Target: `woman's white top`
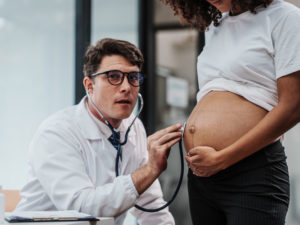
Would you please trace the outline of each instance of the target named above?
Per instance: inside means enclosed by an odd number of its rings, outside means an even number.
[[[122,160],[119,165],[120,175],[116,179],[115,172],[115,160],[117,151],[107,139],[112,133],[108,127],[93,116],[86,105],[86,96],[78,105],[70,107],[55,114],[42,123],[30,144],[29,159],[29,174],[27,183],[21,191],[22,199],[17,207],[16,211],[55,210],[76,210],[96,216],[103,217],[115,217],[116,225],[122,224],[128,209],[137,204],[147,208],[158,208],[164,204],[161,188],[158,179],[140,196],[136,190],[130,174],[145,164],[148,158],[147,141],[145,130],[140,120],[135,121],[129,133],[127,144],[122,146]],[[158,224],[163,225],[172,225],[176,223],[167,208],[157,213],[145,213],[136,209],[132,209],[132,214],[138,218],[139,224],[144,225]],[[129,119],[123,120],[118,130],[121,132],[121,140],[123,141],[126,130],[133,119],[133,115]]]
[[[300,9],[291,4],[281,0],[274,0],[267,8],[259,7],[256,15],[248,11],[236,16],[231,16],[227,13],[222,16],[221,24],[217,27],[211,25],[206,33],[206,43],[202,52],[199,56],[197,66],[199,89],[197,96],[197,102],[210,91],[229,91],[237,94],[265,109],[269,111],[278,103],[277,84],[276,80],[281,77],[300,70]]]

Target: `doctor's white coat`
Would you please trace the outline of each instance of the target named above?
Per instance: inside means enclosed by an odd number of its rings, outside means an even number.
[[[116,151],[107,139],[112,133],[106,125],[95,118],[90,112],[87,106],[85,96],[79,104],[57,112],[42,123],[30,144],[29,157],[29,171],[27,183],[21,191],[22,199],[16,210],[76,210],[96,216],[105,217],[115,217],[116,224],[122,224],[128,209],[137,204],[147,208],[156,208],[162,206],[165,202],[162,197],[161,187],[157,179],[140,197],[138,194],[132,181],[130,174],[146,163],[148,157],[146,133],[140,120],[136,120],[130,131],[127,144],[122,147],[122,160],[119,165],[120,177],[115,178],[115,163]],[[145,213],[133,208],[132,214],[137,217],[140,225],[165,225],[174,224],[174,219],[167,209],[154,213]],[[133,117],[122,121],[119,128],[122,140],[126,131]]]

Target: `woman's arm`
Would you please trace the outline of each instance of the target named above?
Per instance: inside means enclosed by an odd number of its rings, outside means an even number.
[[[223,169],[225,169],[271,143],[277,138],[294,126],[300,121],[300,70],[289,75],[283,76],[277,80],[277,85],[279,101],[277,105],[253,128],[239,139],[231,145],[220,151],[217,151],[211,147],[203,146],[199,146],[191,149],[186,157],[187,162],[194,173],[199,176],[210,176]]]

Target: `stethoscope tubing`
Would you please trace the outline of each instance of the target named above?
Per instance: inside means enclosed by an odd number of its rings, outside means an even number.
[[[140,206],[136,204],[133,206],[138,209],[145,212],[157,212],[167,207],[173,202],[177,195],[179,191],[180,187],[182,183],[184,171],[183,151],[182,148],[182,139],[180,139],[179,142],[179,150],[180,156],[181,170],[179,180],[176,188],[175,191],[172,196],[171,199],[162,206],[158,208],[152,209],[148,209]],[[121,149],[119,148],[117,153],[115,169],[116,169],[116,178],[119,174],[118,173],[118,164],[121,153],[120,155]]]
[[[181,170],[179,180],[176,188],[175,191],[170,200],[160,207],[155,209],[150,209],[144,208],[136,204],[133,206],[138,209],[145,212],[157,212],[165,208],[171,204],[173,202],[177,195],[179,190],[182,183],[184,171],[184,163],[183,156],[182,143],[182,139],[180,139],[179,142],[180,161],[181,165]],[[133,124],[136,119],[140,114],[143,108],[144,104],[142,96],[139,92],[138,94],[139,99],[140,101],[139,105],[140,103],[139,109],[137,114],[130,125],[127,129],[124,140],[123,142],[119,143],[117,150],[117,153],[115,163],[115,172],[117,178],[119,175],[119,164],[121,153],[121,146],[126,144],[127,142],[129,132]],[[90,97],[88,91],[86,93],[88,99],[93,107],[99,115],[104,121],[108,127],[109,127],[115,137],[116,130],[115,132],[115,130],[112,126],[104,117],[100,111],[94,103]]]

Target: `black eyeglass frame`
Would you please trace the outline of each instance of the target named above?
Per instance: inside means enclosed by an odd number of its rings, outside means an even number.
[[[123,72],[119,70],[110,70],[108,71],[107,71],[96,73],[89,75],[90,78],[92,78],[99,75],[103,75],[105,74],[108,81],[111,85],[118,86],[122,84],[124,80],[126,74],[129,84],[135,87],[140,87],[142,84],[144,80],[144,75],[140,72],[132,71],[134,72]],[[122,78],[121,78],[120,82],[115,84],[110,81],[109,73],[111,72],[120,72],[122,74]],[[139,78],[138,83],[140,84],[136,85],[132,83],[131,84],[131,79],[128,79],[128,76],[133,73],[138,73],[138,80]]]

